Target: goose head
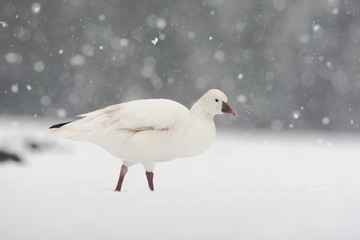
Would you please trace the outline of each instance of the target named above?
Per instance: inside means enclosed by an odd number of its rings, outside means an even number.
[[[202,96],[193,106],[190,111],[192,112],[199,113],[208,114],[206,115],[214,116],[214,115],[227,113],[235,115],[235,113],[231,108],[227,102],[228,100],[227,96],[221,91],[217,89],[211,89]]]

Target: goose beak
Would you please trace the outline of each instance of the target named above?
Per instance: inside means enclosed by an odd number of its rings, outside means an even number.
[[[221,111],[224,113],[227,113],[235,115],[235,113],[227,103],[223,102]]]

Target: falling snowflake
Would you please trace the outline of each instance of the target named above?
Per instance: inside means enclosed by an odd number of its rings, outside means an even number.
[[[313,26],[313,30],[314,32],[318,32],[320,29],[321,28],[319,24],[317,24]]]
[[[165,40],[166,36],[165,34],[161,33],[159,36],[160,41],[161,40]]]
[[[5,59],[8,63],[12,64],[16,63],[19,64],[21,63],[23,59],[21,55],[13,52],[10,52],[5,55]]]
[[[8,23],[3,21],[0,21],[1,26],[4,28],[6,28],[8,25]]]
[[[158,41],[158,37],[154,37],[156,38],[150,42],[154,45],[156,45]]]
[[[41,97],[40,102],[42,105],[43,106],[49,106],[51,103],[51,98],[49,96],[45,95]]]
[[[330,119],[327,117],[323,117],[322,119],[322,123],[325,125],[329,125],[330,123]]]
[[[156,21],[156,27],[161,30],[162,29],[164,29],[167,25],[166,20],[162,18],[158,18]]]
[[[100,14],[98,18],[100,22],[101,21],[104,21],[105,19],[105,15],[104,14]]]
[[[31,9],[32,13],[34,14],[38,14],[40,12],[41,8],[41,4],[37,2],[36,2],[32,4]]]
[[[35,62],[33,67],[36,72],[43,72],[45,68],[45,66],[44,62],[40,61],[36,61],[38,62]]]
[[[90,57],[94,55],[94,47],[90,44],[86,43],[88,44],[83,45],[82,47],[82,51],[84,55]]]
[[[294,119],[298,119],[301,115],[300,111],[297,110],[293,112],[292,115]]]
[[[224,62],[225,60],[225,53],[221,50],[217,50],[216,52],[215,50],[214,57],[218,62]]]
[[[241,94],[237,96],[237,101],[241,103],[245,103],[247,100],[247,96],[242,94]]]
[[[189,31],[187,35],[188,37],[188,38],[192,40],[193,39],[195,38],[195,33],[191,31],[190,32]]]
[[[13,93],[17,93],[19,90],[18,84],[14,84],[11,86],[11,90]]]
[[[81,66],[85,64],[85,60],[84,56],[80,55],[74,55],[69,61],[69,63],[73,66]]]
[[[57,109],[56,113],[59,118],[65,118],[67,115],[67,113],[65,109],[61,108],[60,108],[58,109]]]

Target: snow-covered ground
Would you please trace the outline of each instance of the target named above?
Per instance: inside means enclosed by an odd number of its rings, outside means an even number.
[[[0,163],[0,239],[68,239],[225,239],[289,239],[294,240],[317,239],[360,239],[360,138],[355,134],[351,136],[336,134],[314,133],[295,133],[219,132],[215,142],[208,151],[198,157],[157,164],[154,174],[155,193],[149,191],[142,165],[131,167],[125,179],[121,194],[114,191],[122,162],[100,148],[91,144],[52,139],[46,136],[47,128],[52,122],[41,120],[16,120],[4,117],[0,122],[0,148],[19,153],[24,163],[6,162]],[[28,146],[35,144],[38,148]]]

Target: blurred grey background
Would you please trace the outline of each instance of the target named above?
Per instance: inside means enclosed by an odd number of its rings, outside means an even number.
[[[237,113],[235,117],[216,118],[222,127],[245,128],[263,128],[277,131],[294,129],[358,130],[360,119],[360,0],[230,0],[176,1],[160,0],[156,1],[140,0],[49,0],[29,1],[1,0],[0,8],[0,115],[26,115],[35,117],[69,117],[120,102],[142,98],[170,98],[189,106],[209,88],[219,88],[228,95],[230,104]]]

